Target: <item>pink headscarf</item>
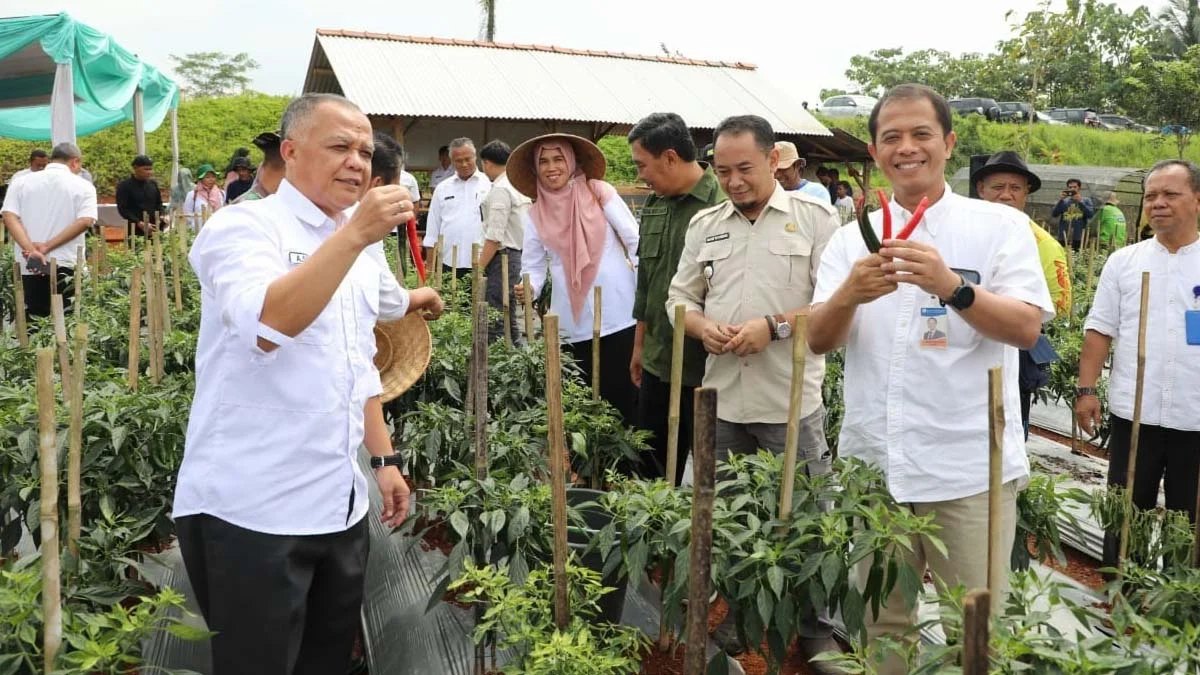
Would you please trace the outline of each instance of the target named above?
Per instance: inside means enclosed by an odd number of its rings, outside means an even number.
[[[565,186],[557,190],[553,190],[544,185],[539,175],[537,186],[537,198],[532,207],[530,215],[540,238],[548,248],[556,253],[562,261],[566,278],[570,303],[574,317],[577,322],[597,274],[604,250],[609,227],[602,207],[615,193],[615,189],[604,181],[586,178],[582,170],[577,166],[574,148],[570,142],[560,139],[553,139],[540,144],[532,155],[536,173],[540,157],[545,150],[557,149],[563,153],[570,178]]]

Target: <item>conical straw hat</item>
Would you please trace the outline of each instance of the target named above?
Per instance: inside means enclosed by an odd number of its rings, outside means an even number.
[[[430,362],[432,350],[431,334],[424,318],[414,312],[399,320],[377,323],[374,329],[377,351],[373,362],[379,371],[383,389],[381,400],[386,403],[397,398],[414,385],[424,373]]]

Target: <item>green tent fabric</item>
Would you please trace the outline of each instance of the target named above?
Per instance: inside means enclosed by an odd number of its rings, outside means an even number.
[[[179,93],[177,85],[157,70],[114,42],[111,37],[61,13],[56,15],[45,15],[0,19],[0,61],[38,41],[45,54],[56,64],[71,64],[74,85],[76,136],[87,135],[133,118],[133,95],[140,86],[142,93],[145,131],[152,131],[160,125],[170,110],[178,105]],[[51,136],[51,113],[49,105],[3,108],[5,102],[49,93],[54,84],[52,73],[7,79],[0,89],[0,136],[28,140],[48,140]]]

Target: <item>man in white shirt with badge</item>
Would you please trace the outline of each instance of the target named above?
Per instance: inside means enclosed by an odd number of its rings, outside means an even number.
[[[82,161],[80,149],[74,143],[60,143],[53,148],[47,166],[42,170],[29,173],[11,185],[0,210],[4,223],[13,239],[15,256],[20,264],[24,288],[26,313],[30,316],[45,317],[51,314],[51,294],[63,295],[64,309],[70,309],[73,293],[73,277],[78,249],[84,245],[86,232],[96,221],[98,215],[96,191],[94,186],[79,176]],[[51,281],[49,263],[50,258],[57,260],[57,278]]]
[[[1200,167],[1186,160],[1164,160],[1153,166],[1145,178],[1143,203],[1155,237],[1117,250],[1106,261],[1085,326],[1085,337],[1080,361],[1075,413],[1083,432],[1094,434],[1102,412],[1095,385],[1111,349],[1114,357],[1107,393],[1111,424],[1108,484],[1125,485],[1129,457],[1135,392],[1142,272],[1150,272],[1143,401],[1132,499],[1143,510],[1156,508],[1160,481],[1164,486],[1166,509],[1188,512],[1194,524],[1200,456],[1200,313],[1200,247],[1197,221],[1200,216]],[[1104,565],[1116,566],[1120,536],[1105,534]]]
[[[927,565],[941,584],[987,587],[989,450],[988,369],[1002,365],[1004,378],[1003,485],[1000,520],[1005,548],[996,557],[996,569],[1004,583],[1001,597],[992,598],[992,609],[1002,609],[1016,519],[1016,494],[1029,475],[1018,398],[1018,348],[1029,348],[1037,341],[1041,324],[1055,315],[1026,216],[1009,207],[955,195],[944,180],[944,168],[955,144],[950,107],[942,96],[923,85],[901,85],[886,92],[869,117],[870,153],[896,191],[888,207],[896,228],[876,254],[868,250],[858,227],[840,227],[823,253],[808,328],[809,346],[819,355],[845,345],[845,413],[838,447],[841,456],[861,458],[882,469],[893,497],[919,515],[932,513],[949,556],[942,556],[926,539],[916,540],[907,560],[921,576]],[[904,633],[916,624],[916,607],[906,607],[895,591],[874,621],[868,614],[869,636]],[[945,339],[923,340],[929,318],[934,318]],[[895,657],[879,671],[888,674],[905,672]],[[869,558],[857,570],[859,585],[866,584]],[[870,215],[877,234],[881,231],[882,211]],[[930,203],[922,218],[918,212],[924,197]],[[905,224],[916,221],[910,234]]]
[[[440,298],[429,288],[404,291],[390,271],[377,243],[413,215],[410,194],[398,184],[369,189],[350,217],[346,215],[370,181],[373,146],[371,124],[353,103],[333,94],[307,94],[291,102],[283,115],[281,152],[287,172],[275,195],[218,210],[198,235],[189,256],[202,290],[201,321],[196,356],[196,389],[177,486],[173,514],[187,573],[212,637],[212,675],[326,675],[346,672],[360,616],[367,548],[368,486],[359,466],[360,446],[367,447],[383,502],[382,521],[393,528],[406,517],[410,494],[391,446],[380,403],[381,381],[374,364],[374,324],[418,310],[434,318],[443,310]]]
[[[472,269],[472,244],[483,244],[483,204],[492,182],[477,168],[475,146],[469,138],[457,138],[450,144],[449,151],[455,174],[444,180],[435,188],[431,197],[424,240],[427,270],[432,274],[441,272],[431,268],[433,247],[437,244],[439,235],[443,236],[444,246],[440,256],[444,269],[462,277],[469,275]],[[455,246],[458,258],[454,259]]]

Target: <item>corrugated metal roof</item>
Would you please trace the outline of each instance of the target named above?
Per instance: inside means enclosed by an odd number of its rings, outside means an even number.
[[[752,65],[588,51],[529,45],[517,45],[319,30],[304,91],[333,91],[343,93],[370,115],[491,119],[579,121],[631,126],[651,112],[674,111],[693,128],[712,129],[726,116],[752,113],[766,118],[777,133],[832,136],[798,101],[766,80]],[[419,74],[419,86],[405,86],[413,74]]]

